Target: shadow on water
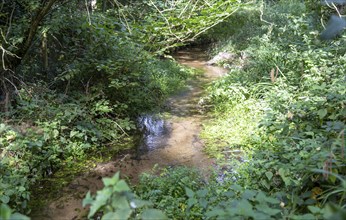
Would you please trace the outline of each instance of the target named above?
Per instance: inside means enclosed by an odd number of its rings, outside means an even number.
[[[200,49],[190,49],[185,51],[178,51],[174,56],[177,61],[184,65],[202,70],[204,75],[196,79],[190,80],[187,87],[182,91],[167,100],[168,109],[166,113],[171,116],[164,119],[156,114],[145,114],[138,118],[138,126],[141,130],[136,147],[135,153],[125,153],[121,157],[117,156],[108,162],[96,164],[95,168],[71,181],[68,186],[60,190],[55,200],[51,202],[45,207],[38,207],[32,214],[32,219],[84,219],[87,212],[82,206],[82,200],[88,191],[95,192],[103,187],[102,178],[112,176],[119,170],[122,176],[135,185],[138,181],[141,173],[151,171],[155,165],[162,166],[170,166],[183,165],[200,169],[203,174],[207,177],[213,164],[213,159],[208,158],[203,152],[204,144],[199,137],[203,121],[207,119],[199,110],[199,106],[198,102],[203,93],[206,85],[216,79],[226,74],[227,70],[219,67],[206,66],[207,57],[206,53]]]

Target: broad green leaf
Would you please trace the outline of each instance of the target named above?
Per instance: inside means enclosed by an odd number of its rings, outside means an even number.
[[[224,210],[220,209],[211,209],[213,210],[209,211],[205,214],[206,216],[206,217],[210,218],[218,216],[222,216],[226,214],[226,212]]]
[[[131,208],[127,198],[125,198],[127,197],[122,195],[118,195],[114,197],[112,197],[112,207],[116,209],[129,209]]]
[[[92,204],[92,203],[94,200],[92,196],[91,195],[90,190],[86,195],[82,202],[83,207],[85,207],[87,205]]]
[[[187,204],[188,202],[187,207],[190,208],[194,205],[198,203],[197,199],[195,198],[189,198],[187,202]]]
[[[237,204],[237,212],[239,215],[253,217],[254,215],[253,208],[249,201],[244,199],[242,200],[238,203]]]
[[[185,187],[186,195],[190,198],[194,197],[195,193],[189,188],[186,187],[186,189]]]
[[[289,186],[291,183],[291,179],[287,177],[286,178],[287,170],[283,169],[285,168],[280,168],[278,172],[284,182],[286,186]]]
[[[269,181],[270,180],[271,180],[273,176],[273,173],[269,171],[268,170],[265,174]]]
[[[138,199],[135,199],[130,202],[130,206],[133,208],[140,208],[144,206],[149,206],[153,205],[152,202]]]
[[[203,198],[207,195],[208,191],[208,189],[204,189],[202,190],[198,190],[196,193],[196,194],[199,198]]]
[[[146,210],[142,213],[141,218],[144,220],[164,220],[168,219],[166,215],[160,210],[156,209],[148,209]]]
[[[327,109],[321,109],[319,110],[318,110],[317,114],[318,114],[320,119],[322,119],[326,116],[328,112]]]
[[[130,215],[131,217],[132,210],[130,209],[119,209],[114,212],[109,212],[102,216],[102,220],[122,220],[129,219]]]
[[[1,194],[0,199],[2,202],[3,203],[7,204],[10,200],[10,197],[6,195],[2,195]]]
[[[115,193],[116,192],[119,192],[130,191],[130,189],[128,185],[124,180],[120,180],[116,185],[114,188]]]
[[[305,214],[303,215],[295,215],[291,218],[293,219],[302,220],[315,220],[316,218],[314,215],[310,214]]]
[[[8,220],[10,218],[11,214],[11,210],[9,206],[5,204],[1,204],[0,207],[0,215],[1,219]]]
[[[245,199],[252,199],[257,193],[255,191],[246,189],[242,195],[242,198]]]
[[[88,218],[92,217],[100,208],[107,204],[107,200],[109,199],[112,194],[112,193],[111,189],[107,188],[106,188],[101,191],[99,191],[98,190],[97,195],[90,208],[90,209],[89,213]]]
[[[30,220],[30,218],[22,214],[18,213],[15,213],[11,215],[10,219],[13,220]]]
[[[308,206],[308,209],[312,212],[310,213],[316,214],[321,212],[321,209],[319,207],[313,206]]]
[[[103,178],[102,180],[105,186],[112,186],[116,184],[119,180],[120,173],[118,171],[113,177],[109,178]]]
[[[256,209],[261,212],[262,212],[271,216],[274,216],[281,212],[281,210],[273,208],[270,207],[266,204],[261,203],[261,204],[256,205]]]

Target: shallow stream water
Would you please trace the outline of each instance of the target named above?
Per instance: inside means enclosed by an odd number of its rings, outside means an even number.
[[[168,117],[161,117],[157,115],[146,114],[138,118],[138,122],[143,134],[142,140],[140,142],[136,156],[128,154],[119,159],[116,159],[106,163],[100,163],[91,171],[82,175],[75,179],[66,187],[60,192],[57,200],[53,201],[46,206],[33,211],[31,219],[83,219],[87,212],[82,206],[82,201],[85,195],[89,191],[94,192],[102,188],[102,177],[111,177],[119,170],[123,176],[127,177],[132,183],[136,183],[140,174],[151,170],[156,164],[159,166],[172,166],[183,165],[198,168],[207,176],[213,164],[213,160],[207,157],[203,152],[204,143],[199,137],[202,122],[206,119],[201,111],[198,102],[200,97],[203,95],[205,86],[217,78],[223,76],[227,71],[223,68],[206,65],[207,57],[205,51],[195,48],[177,52],[174,56],[177,61],[182,64],[191,67],[203,70],[204,74],[196,79],[190,80],[186,88],[171,98],[167,102],[168,109],[167,111]]]

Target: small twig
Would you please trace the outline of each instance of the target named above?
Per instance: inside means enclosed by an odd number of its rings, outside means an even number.
[[[265,20],[266,19],[263,19],[264,12],[263,11],[264,3],[262,0],[262,3],[259,10],[260,10],[260,19],[261,21],[271,25],[271,26],[275,26],[275,24]]]
[[[13,9],[10,16],[9,21],[9,26],[7,30],[6,37],[7,38],[10,32],[12,26],[12,22],[13,16],[15,9],[15,2],[13,8]]]
[[[152,0],[150,0],[151,3],[163,18],[165,21],[169,29],[169,32],[180,41],[182,41],[182,39],[180,37],[173,33],[173,31],[171,29],[171,25],[167,18],[166,18],[160,10],[155,4]]]
[[[333,8],[335,9],[338,14],[339,17],[343,17],[342,16],[338,9],[334,3],[332,3]]]
[[[16,86],[12,81],[5,77],[2,77],[7,81],[14,87],[16,92],[20,98],[21,100],[22,98],[17,87]]]
[[[91,25],[91,18],[89,10],[89,8],[87,0],[85,0],[85,4],[87,12],[89,25]]]
[[[122,16],[124,21],[125,21],[126,27],[130,34],[132,34],[132,31],[129,24],[128,23],[125,15],[120,9],[119,11]],[[114,1],[114,2],[118,8],[123,7],[123,5],[119,2],[115,0]],[[122,20],[121,17],[120,20]]]

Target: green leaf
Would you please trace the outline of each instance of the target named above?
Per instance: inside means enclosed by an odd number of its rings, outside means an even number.
[[[153,205],[152,202],[138,199],[135,199],[130,202],[130,206],[133,208],[140,208],[144,206],[149,206]]]
[[[198,203],[197,199],[195,198],[189,198],[187,202],[187,204],[188,202],[187,207],[190,208],[194,205]]]
[[[30,218],[22,214],[18,213],[15,213],[11,215],[10,219],[13,220],[30,220]]]
[[[90,209],[89,213],[88,218],[91,218],[99,209],[107,204],[107,200],[109,199],[112,194],[112,193],[111,189],[107,188],[106,188],[101,191],[99,191],[98,190],[97,195],[90,208]]]
[[[114,212],[109,212],[104,215],[103,214],[102,220],[121,220],[128,219],[130,216],[132,212],[132,210],[130,209],[119,209]]]
[[[10,218],[11,214],[11,210],[9,206],[5,204],[1,204],[0,207],[0,215],[1,219],[8,220]]]
[[[92,196],[91,195],[90,191],[89,190],[82,202],[83,207],[85,207],[87,205],[92,204],[94,200]]]
[[[249,201],[244,199],[242,200],[241,201],[237,203],[237,212],[239,215],[253,217],[254,215],[253,208]]]
[[[286,178],[287,170],[283,169],[285,168],[280,168],[278,172],[284,182],[286,186],[289,186],[291,183],[291,179],[287,177]]]
[[[262,212],[271,216],[274,216],[281,212],[281,210],[269,207],[267,204],[262,204],[264,203],[256,205],[256,209],[261,212]]]
[[[209,211],[205,214],[207,218],[210,218],[218,216],[222,216],[226,214],[226,212],[224,210],[220,209],[211,209],[213,210]]]
[[[7,204],[10,200],[10,197],[6,195],[2,195],[1,194],[0,199],[2,202],[3,203]]]
[[[194,197],[195,193],[189,188],[186,187],[186,189],[185,187],[186,195],[190,198]]]
[[[199,198],[203,198],[207,195],[208,191],[208,189],[204,189],[202,190],[198,190],[196,193],[196,194]]]
[[[302,220],[315,220],[316,218],[314,215],[310,214],[305,214],[303,215],[295,215],[291,218],[293,219]]]
[[[318,207],[314,206],[308,206],[308,210],[309,209],[311,213],[316,214],[320,213],[321,211],[322,210]]]
[[[270,180],[271,180],[273,176],[273,173],[269,171],[268,170],[265,174],[269,181]]]
[[[156,209],[148,209],[146,210],[142,213],[141,218],[144,220],[164,220],[168,219],[166,215],[160,210]]]
[[[252,199],[257,193],[255,191],[246,189],[242,195],[242,198],[245,199]]]
[[[326,116],[328,112],[327,109],[320,109],[320,111],[319,109],[317,113],[319,117],[321,119],[322,119]]]
[[[128,185],[124,180],[120,180],[116,185],[114,189],[115,192],[119,192],[130,191],[130,189]]]
[[[119,180],[120,173],[118,172],[111,178],[103,178],[102,180],[105,186],[112,186],[116,184]]]

